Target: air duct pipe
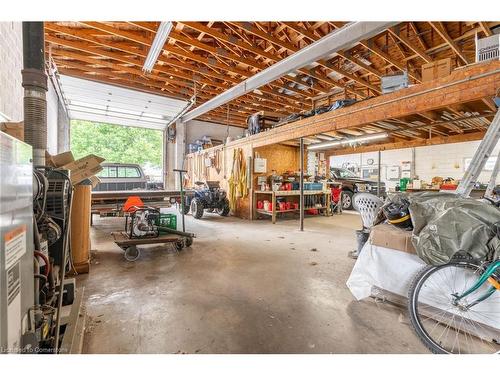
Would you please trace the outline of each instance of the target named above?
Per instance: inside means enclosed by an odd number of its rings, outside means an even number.
[[[36,166],[45,166],[45,152],[47,148],[47,108],[46,93],[48,89],[47,84],[47,76],[45,72],[44,29],[44,22],[23,22],[23,58],[22,85],[24,88],[24,121],[25,141],[33,147],[33,164]]]

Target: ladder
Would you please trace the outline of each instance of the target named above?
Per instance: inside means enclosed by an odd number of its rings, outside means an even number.
[[[479,176],[485,165],[489,157],[490,157],[500,138],[500,110],[497,110],[497,112],[477,150],[474,155],[469,166],[464,174],[463,178],[459,184],[455,192],[457,195],[468,198],[475,184],[478,180]],[[498,157],[489,185],[493,185],[491,188],[492,191],[494,186],[498,172]]]
[[[495,188],[497,176],[500,168],[500,150],[498,156],[497,154],[497,159],[491,177],[484,195],[487,198],[492,198],[493,194],[494,186]]]

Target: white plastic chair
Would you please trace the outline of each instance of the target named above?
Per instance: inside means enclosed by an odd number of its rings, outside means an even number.
[[[368,193],[359,193],[354,195],[353,200],[353,205],[354,209],[360,213],[362,220],[363,224],[363,228],[369,230],[373,227],[374,223],[380,209],[383,204],[383,200],[375,195]]]
[[[361,230],[356,230],[356,234],[358,245],[357,250],[351,251],[348,252],[348,256],[352,258],[357,259],[364,245],[368,239],[371,228],[373,227],[379,211],[383,203],[382,199],[370,193],[356,193],[353,198],[353,206],[355,210],[359,212],[362,219],[363,227]]]

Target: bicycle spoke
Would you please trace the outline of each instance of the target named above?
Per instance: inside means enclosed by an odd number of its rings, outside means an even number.
[[[410,303],[410,315],[417,318],[418,326],[415,326],[415,320],[411,320],[416,331],[424,342],[432,341],[433,345],[441,348],[446,352],[461,354],[466,353],[492,353],[500,351],[500,345],[496,343],[500,330],[500,296],[496,294],[470,307],[467,306],[484,297],[489,287],[487,283],[482,285],[471,293],[457,301],[453,294],[462,295],[475,285],[483,270],[475,264],[461,262],[433,268],[428,268],[421,271],[422,281],[415,282],[413,287],[416,291],[410,293],[414,302]]]
[[[479,325],[474,319],[468,318],[467,319],[471,325],[477,333],[477,336],[483,344],[485,344],[494,350],[497,349],[491,344],[492,343],[488,340],[483,339],[483,336],[487,337],[488,335],[482,333],[487,333],[483,330],[485,329]]]
[[[446,341],[446,340],[448,337],[448,335],[451,330],[450,327],[451,329],[451,324],[449,324],[448,323],[446,330],[445,328],[446,333],[445,340],[442,341]],[[453,321],[454,321],[454,315],[452,315],[452,319],[450,319],[450,323]],[[441,336],[435,341],[440,342],[441,342],[440,340]]]

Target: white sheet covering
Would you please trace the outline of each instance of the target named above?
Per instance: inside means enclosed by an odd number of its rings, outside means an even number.
[[[346,284],[355,298],[361,300],[372,295],[372,288],[375,287],[398,295],[407,298],[410,285],[417,272],[426,264],[416,255],[396,250],[370,244],[368,241],[363,248],[356,262],[349,278]],[[497,309],[500,305],[500,293],[496,293],[487,300],[473,309],[481,311],[481,315],[476,314],[474,320],[488,325],[495,328],[500,329],[500,313]],[[463,290],[465,285],[471,285],[475,281],[468,277],[458,277],[456,284],[458,290]],[[449,305],[434,302],[437,300],[423,300],[429,305],[441,309],[449,309]],[[442,292],[436,289],[438,295],[442,298]],[[486,337],[485,334],[480,335]]]
[[[368,241],[364,246],[356,262],[349,278],[346,284],[356,299],[361,300],[370,296],[374,286],[402,296],[407,297],[410,284],[416,274],[425,264],[417,255],[411,254],[396,250],[373,245]]]

